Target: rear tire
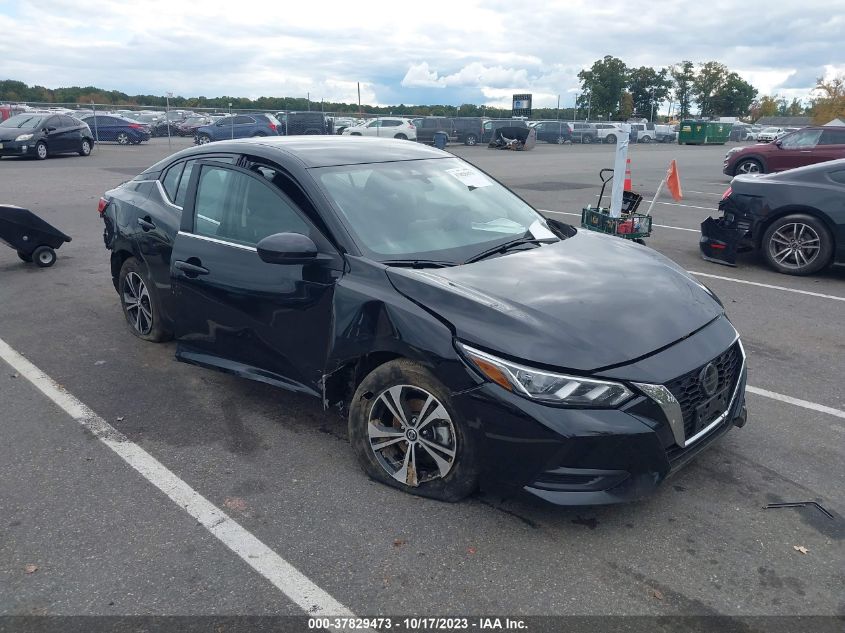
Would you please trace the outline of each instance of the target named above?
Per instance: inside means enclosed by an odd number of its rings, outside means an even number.
[[[617,139],[616,135],[612,134],[609,134],[605,136],[604,142],[608,144],[615,144],[617,143]]]
[[[361,382],[351,402],[349,416],[349,435],[352,446],[364,471],[373,479],[412,494],[452,502],[462,499],[477,489],[479,472],[476,443],[471,430],[452,403],[449,390],[421,365],[405,359],[397,359],[377,367]]]
[[[593,141],[592,137],[588,135],[584,135],[582,138],[582,144],[591,144]]]
[[[56,261],[57,257],[54,249],[48,246],[39,246],[32,252],[32,260],[37,266],[42,268],[51,267]]]
[[[129,145],[130,141],[129,135],[125,132],[119,132],[116,138],[117,143],[121,145]]]
[[[150,342],[160,342],[166,340],[170,337],[163,325],[162,320],[161,301],[156,287],[149,279],[146,269],[134,257],[130,257],[123,264],[120,271],[118,281],[118,291],[124,316],[129,330],[137,337]]]
[[[403,140],[407,140],[408,139],[407,135],[406,135],[402,133],[399,133],[394,136],[395,139]]]
[[[472,134],[468,134],[465,138],[464,143],[468,146],[474,146],[478,143],[478,139],[476,135]]]
[[[826,226],[816,217],[805,214],[793,214],[775,220],[768,228],[764,234],[761,244],[764,256],[768,264],[779,273],[794,275],[809,275],[819,271],[830,263],[833,252],[833,240]]]

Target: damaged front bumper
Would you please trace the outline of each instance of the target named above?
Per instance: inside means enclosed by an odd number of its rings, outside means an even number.
[[[703,259],[728,266],[736,266],[736,258],[738,253],[753,250],[753,243],[750,232],[752,223],[750,218],[745,217],[733,211],[725,210],[721,218],[708,217],[701,225],[700,249]]]

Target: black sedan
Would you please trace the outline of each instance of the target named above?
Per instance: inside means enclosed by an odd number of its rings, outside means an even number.
[[[702,223],[700,246],[703,257],[708,260],[735,266],[737,252],[760,250],[769,265],[777,271],[785,274],[804,275],[815,273],[831,264],[845,264],[845,158],[766,175],[741,175],[734,178],[718,206],[724,215],[719,219],[709,218]]]
[[[16,115],[0,123],[0,156],[28,156],[43,160],[52,155],[71,153],[77,153],[82,156],[90,155],[94,141],[89,128],[85,123],[68,115],[34,114],[25,113]]]
[[[479,486],[522,490],[557,504],[599,504],[639,498],[730,428],[745,423],[746,354],[717,297],[679,267],[651,249],[547,219],[494,179],[450,154],[425,146],[387,139],[317,136],[222,141],[178,152],[107,194],[99,201],[113,278],[130,331],[151,342],[177,338],[176,359],[308,394],[347,412],[351,444],[368,476],[411,493],[447,500],[459,500]]]

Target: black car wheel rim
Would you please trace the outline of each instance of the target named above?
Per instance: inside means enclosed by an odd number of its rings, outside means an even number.
[[[821,244],[819,235],[810,225],[797,222],[785,224],[775,231],[772,235],[769,242],[769,252],[772,258],[777,264],[790,269],[800,269],[810,265],[819,256]]]
[[[146,335],[152,330],[153,322],[152,310],[150,297],[145,284],[139,274],[131,272],[126,275],[123,292],[123,302],[128,321],[133,328],[141,334]]]
[[[758,173],[761,171],[760,166],[756,162],[752,161],[748,161],[741,163],[738,167],[736,172],[744,174]]]
[[[389,475],[401,483],[413,487],[429,481],[445,477],[454,465],[457,447],[455,428],[446,409],[435,396],[423,389],[412,385],[397,385],[387,389],[375,399],[368,422],[368,436],[371,449],[377,462]]]

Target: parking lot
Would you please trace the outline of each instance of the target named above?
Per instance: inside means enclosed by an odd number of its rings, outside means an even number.
[[[743,338],[749,361],[748,425],[732,431],[644,501],[621,506],[564,509],[481,492],[463,503],[447,504],[410,496],[367,480],[346,440],[346,421],[314,400],[174,361],[175,344],[153,345],[137,340],[126,329],[109,271],[96,204],[101,194],[169,154],[167,138],[136,146],[99,146],[90,157],[0,161],[0,201],[28,207],[73,237],[52,269],[23,264],[12,249],[0,248],[0,423],[0,614],[31,615],[172,614],[301,614],[315,604],[319,613],[342,607],[357,615],[845,615],[845,392],[845,268],[806,278],[777,275],[753,255],[741,256],[737,269],[704,262],[698,255],[698,226],[715,208],[731,179],[721,173],[725,146],[636,145],[630,148],[633,188],[649,200],[673,157],[678,161],[685,198],[677,203],[664,193],[654,208],[655,228],[647,244],[691,271],[718,295]],[[539,145],[531,152],[492,151],[481,147],[450,146],[450,150],[498,178],[547,215],[578,225],[581,206],[597,201],[599,168],[612,167],[614,146]],[[220,534],[201,508],[223,510],[243,532]],[[833,515],[831,519],[816,508],[763,509],[768,502],[816,501]],[[57,386],[74,396],[59,407],[44,394]],[[190,146],[190,139],[173,139],[173,149]],[[78,409],[77,399],[98,417]]]

